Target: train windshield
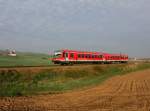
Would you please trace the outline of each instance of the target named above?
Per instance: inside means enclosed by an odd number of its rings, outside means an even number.
[[[54,58],[58,58],[61,57],[62,53],[60,50],[56,50],[58,51],[54,51]]]

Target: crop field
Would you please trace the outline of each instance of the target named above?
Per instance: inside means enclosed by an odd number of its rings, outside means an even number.
[[[133,64],[129,64],[101,65],[95,65],[71,66],[50,67],[40,68],[41,67],[33,68],[8,68],[10,69],[2,68],[0,70],[1,74],[0,80],[2,84],[0,86],[0,111],[15,111],[75,111],[134,111],[149,111],[150,109],[150,63],[135,63],[137,64],[131,63]],[[6,77],[7,73],[9,76]]]
[[[46,66],[51,64],[51,61],[47,60],[51,57],[49,55],[36,53],[23,53],[19,52],[16,57],[13,57],[4,55],[0,55],[0,67],[4,67],[19,66]]]

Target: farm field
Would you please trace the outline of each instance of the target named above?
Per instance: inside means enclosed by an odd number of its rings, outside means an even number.
[[[7,67],[22,66],[46,66],[51,64],[51,61],[47,60],[51,57],[50,56],[46,54],[34,53],[22,52],[18,52],[16,57],[13,57],[4,55],[0,55],[0,67]]]
[[[88,89],[83,90],[73,91],[61,94],[49,95],[30,96],[22,97],[13,97],[1,98],[0,101],[0,110],[5,110],[26,111],[67,111],[65,110],[70,111],[70,110],[77,111],[89,111],[87,110],[94,111],[100,111],[98,110],[105,111],[149,111],[150,109],[150,78],[149,73],[150,75],[150,69],[146,69],[148,70],[139,71],[130,73],[126,75],[113,77],[114,78],[109,79],[102,84]]]
[[[103,66],[93,65],[81,66],[50,67],[49,70],[59,72],[67,72],[64,77],[64,73],[60,73],[60,75],[54,76],[50,76],[55,78],[57,80],[51,79],[51,81],[58,83],[63,83],[63,88],[60,84],[54,85],[55,89],[47,87],[52,90],[44,90],[47,92],[42,92],[38,89],[40,93],[34,92],[31,94],[26,94],[16,95],[12,95],[12,97],[0,97],[0,111],[6,110],[24,111],[71,111],[69,110],[78,111],[107,111],[150,111],[150,78],[149,73],[150,75],[150,70],[149,63],[143,64],[109,65],[101,65]],[[37,86],[42,82],[47,83],[48,80],[46,75],[43,77],[47,79],[41,79],[42,76],[35,76],[38,77]],[[23,75],[25,75],[29,68],[25,69],[15,68],[19,72],[24,72]],[[32,75],[39,75],[39,71],[43,70],[43,68],[35,68],[40,70],[38,70]],[[88,72],[83,73],[81,69],[86,69],[89,73],[86,75],[84,74]],[[105,72],[104,70],[106,67],[110,69]],[[1,71],[6,71],[9,69],[1,69]],[[71,72],[75,69],[77,72]],[[29,70],[31,71],[35,69],[34,68]],[[94,73],[94,76],[89,75]],[[80,74],[78,74],[79,70]],[[28,77],[28,81],[30,80]],[[73,75],[77,74],[79,75]],[[32,76],[29,77],[32,78]],[[69,86],[68,84],[69,81]]]
[[[150,68],[150,64],[148,63],[144,63],[142,64],[115,64],[105,65],[107,64],[101,65],[85,65],[65,66],[61,66],[41,67],[29,67],[9,68],[0,68],[0,80],[1,82],[0,87],[1,93],[0,91],[0,96],[18,96],[35,95],[44,93],[47,94],[56,93],[60,93],[65,92],[69,90],[73,90],[83,88],[89,86],[94,86],[99,84],[111,77],[119,75],[123,75],[127,73],[145,69]]]

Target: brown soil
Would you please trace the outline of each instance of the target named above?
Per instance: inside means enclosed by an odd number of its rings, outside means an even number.
[[[25,97],[8,97],[0,98],[0,111],[150,111],[150,69],[148,69],[148,70],[135,72],[122,76],[113,77],[102,84],[93,88],[88,89],[84,90],[70,92],[62,94],[48,95],[44,95]]]

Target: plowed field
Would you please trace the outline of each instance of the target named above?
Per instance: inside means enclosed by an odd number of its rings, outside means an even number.
[[[135,72],[121,76],[117,76],[110,79],[106,81],[102,84],[89,89],[74,91],[62,94],[48,95],[31,96],[25,97],[6,97],[0,98],[0,111],[150,111],[150,69],[147,70]]]

